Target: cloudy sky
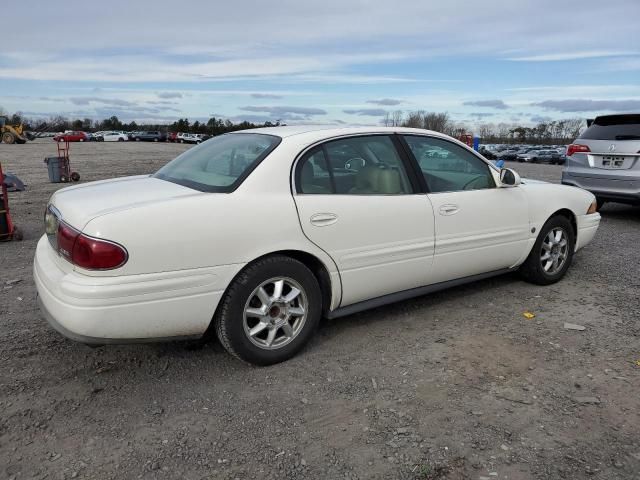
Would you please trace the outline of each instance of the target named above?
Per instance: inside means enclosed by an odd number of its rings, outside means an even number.
[[[214,115],[235,120],[363,124],[378,124],[386,111],[405,110],[448,111],[458,122],[535,122],[547,119],[590,116],[605,112],[640,111],[640,0],[487,0],[480,2],[453,0],[411,0],[403,2],[368,0],[185,1],[113,0],[109,2],[35,0],[9,3],[3,7],[3,45],[0,51],[0,106],[10,112],[21,111],[30,116],[59,114],[100,119],[114,114],[123,119],[170,121],[182,116],[204,119]]]

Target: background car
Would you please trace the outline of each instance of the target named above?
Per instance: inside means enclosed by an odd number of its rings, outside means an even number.
[[[200,144],[202,142],[202,138],[201,135],[195,134],[184,134],[180,139],[180,143]]]
[[[72,142],[82,142],[89,141],[89,137],[85,132],[79,131],[72,131],[56,134],[53,138],[54,141],[59,142],[65,141]]]
[[[609,201],[636,205],[640,204],[640,114],[619,114],[596,117],[589,127],[567,148],[566,165],[562,173],[562,183],[583,188],[595,194],[600,206]]]
[[[569,268],[574,253],[592,240],[599,223],[594,196],[583,190],[540,182],[522,181],[512,169],[500,170],[461,142],[432,131],[386,127],[335,128],[300,126],[253,129],[219,136],[185,152],[154,174],[115,179],[56,191],[50,200],[45,220],[46,233],[38,243],[33,273],[42,309],[52,326],[71,338],[90,343],[193,337],[214,331],[227,351],[247,362],[266,365],[289,359],[311,339],[321,317],[335,318],[438,289],[516,270],[531,283],[546,285],[559,281]]]
[[[516,158],[518,162],[537,163],[543,163],[558,164],[562,163],[562,155],[556,150],[537,149],[528,150],[523,153],[518,153]]]
[[[146,131],[144,132],[135,132],[130,136],[130,140],[139,141],[150,141],[157,142],[162,141],[162,142],[166,141],[166,134],[162,132],[158,131]]]
[[[496,158],[501,160],[510,161],[516,160],[519,150],[515,149],[506,149],[497,153],[497,154]]]
[[[497,159],[497,156],[498,152],[493,148],[495,147],[482,145],[479,149],[479,153],[489,160],[493,160]]]
[[[124,141],[128,141],[128,135],[125,133],[121,131],[105,131],[107,132],[102,132],[103,141],[107,142]]]

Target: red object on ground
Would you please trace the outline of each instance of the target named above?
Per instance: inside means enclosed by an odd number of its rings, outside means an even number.
[[[473,148],[473,135],[467,134],[462,134],[458,137],[458,141],[459,140],[467,145],[472,148]]]
[[[0,237],[0,241],[13,240],[22,240],[22,234],[13,222],[10,214],[9,207],[8,193],[6,185],[4,183],[4,176],[1,164],[0,165]]]

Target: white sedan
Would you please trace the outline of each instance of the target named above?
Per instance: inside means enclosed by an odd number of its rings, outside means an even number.
[[[128,136],[124,132],[118,131],[106,131],[101,133],[102,138],[103,137],[104,142],[117,141],[128,141]]]
[[[68,187],[55,193],[48,204],[44,234],[36,250],[34,272],[41,308],[51,325],[65,336],[89,344],[115,343],[198,337],[215,332],[227,351],[248,362],[264,365],[289,359],[309,341],[322,316],[334,318],[517,269],[526,280],[545,286],[563,278],[575,252],[593,240],[600,220],[593,194],[577,188],[520,179],[512,169],[500,170],[457,140],[431,131],[402,128],[336,128],[300,126],[264,128],[221,135],[190,149],[152,175],[121,178]],[[444,156],[429,155],[434,150],[447,152]]]

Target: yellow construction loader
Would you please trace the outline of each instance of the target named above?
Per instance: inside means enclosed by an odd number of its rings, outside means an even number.
[[[25,131],[23,124],[10,124],[7,116],[0,116],[0,143],[11,144],[16,143],[23,144],[32,139],[30,134]]]

